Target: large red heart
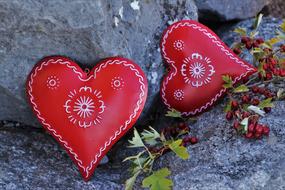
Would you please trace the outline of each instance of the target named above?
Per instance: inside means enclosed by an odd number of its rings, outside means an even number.
[[[115,142],[121,138],[132,126],[138,118],[144,106],[147,95],[147,81],[142,70],[130,60],[118,57],[109,58],[102,61],[87,74],[74,62],[66,57],[58,56],[54,56],[45,58],[36,64],[29,76],[27,82],[27,94],[30,102],[37,117],[42,124],[66,150],[78,167],[84,179],[88,180],[95,169],[99,162]]]
[[[173,108],[183,113],[183,115],[188,116],[195,115],[204,111],[214,104],[224,93],[222,75],[228,75],[232,77],[234,83],[235,83],[255,72],[256,72],[256,69],[236,56],[219,38],[215,33],[203,25],[195,21],[189,20],[185,20],[174,23],[165,30],[161,42],[161,49],[162,55],[170,67],[170,70],[163,80],[161,87],[161,96],[164,103],[168,108]]]

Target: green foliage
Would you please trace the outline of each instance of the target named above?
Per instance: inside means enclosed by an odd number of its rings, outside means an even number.
[[[129,146],[130,148],[139,147],[143,147],[145,146],[139,134],[135,128],[134,130],[134,135],[132,139],[128,141],[130,142],[128,143],[132,144]]]
[[[246,28],[243,28],[239,27],[235,29],[234,32],[242,36],[246,36],[247,35],[247,31]]]
[[[182,118],[182,116],[180,112],[174,109],[170,109],[172,110],[168,110],[165,116],[170,117],[178,118]]]
[[[169,168],[163,168],[159,170],[152,173],[153,174],[149,176],[144,179],[142,183],[142,187],[147,187],[151,189],[152,190],[171,190],[171,188],[173,185],[173,181],[167,178],[171,173],[168,169]]]
[[[233,86],[233,82],[230,76],[228,75],[223,75],[222,78],[224,82],[224,83],[223,87],[227,89],[228,88],[232,88]]]
[[[179,140],[174,141],[169,144],[169,148],[178,156],[182,159],[185,160],[189,158],[189,154],[186,148],[187,147],[185,147],[181,145],[182,143],[182,139],[177,139]]]
[[[272,108],[274,106],[272,102],[272,98],[268,98],[260,102],[258,106],[260,109],[265,109],[263,108],[268,107]]]
[[[249,90],[249,88],[245,85],[243,84],[235,88],[234,89],[234,93],[239,93],[248,92]]]

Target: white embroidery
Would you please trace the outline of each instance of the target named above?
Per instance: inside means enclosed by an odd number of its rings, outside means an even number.
[[[186,84],[191,84],[192,86],[197,88],[205,84],[207,84],[211,81],[211,77],[215,72],[213,65],[211,65],[211,61],[209,57],[204,57],[200,54],[198,53],[194,53],[189,57],[185,58],[181,67],[181,74],[184,78],[184,80]]]
[[[73,157],[76,161],[78,165],[84,172],[86,178],[90,177],[90,172],[98,162],[103,156],[103,152],[109,147],[111,146],[112,142],[116,140],[119,135],[123,132],[127,130],[128,125],[132,122],[134,118],[136,118],[142,104],[144,103],[147,89],[144,83],[144,78],[133,64],[127,62],[123,60],[119,60],[115,59],[113,60],[109,60],[100,64],[100,66],[95,69],[94,73],[87,78],[82,78],[82,73],[77,70],[78,67],[72,66],[71,62],[67,61],[63,61],[63,60],[59,58],[57,59],[51,59],[45,62],[43,62],[38,66],[34,70],[31,74],[28,80],[28,87],[27,89],[30,101],[37,116],[45,128],[54,135],[57,139]],[[134,109],[131,113],[127,119],[120,127],[100,148],[99,153],[94,155],[94,159],[90,162],[88,166],[84,166],[82,161],[74,151],[73,149],[63,137],[43,118],[41,113],[38,108],[38,106],[35,102],[35,99],[33,95],[33,89],[34,79],[41,70],[50,64],[60,64],[64,65],[78,75],[79,80],[84,81],[89,81],[91,78],[96,79],[96,74],[107,67],[111,65],[121,65],[131,70],[136,76],[136,78],[140,85],[140,93]]]
[[[46,82],[47,87],[50,89],[54,90],[58,88],[60,83],[60,81],[58,77],[54,76],[49,76]]]
[[[111,82],[111,86],[113,89],[118,90],[122,89],[124,86],[124,82],[122,78],[123,77],[114,77]]]
[[[173,47],[178,51],[182,51],[183,50],[185,45],[184,41],[180,40],[176,40],[173,44]]]
[[[173,93],[175,99],[180,101],[184,99],[184,94],[183,90],[179,89],[175,91],[174,94]]]
[[[190,21],[186,21],[184,22],[179,22],[175,24],[172,25],[170,29],[168,29],[164,35],[162,40],[161,49],[163,56],[163,57],[173,69],[173,70],[163,81],[161,91],[161,96],[165,105],[170,109],[171,109],[171,107],[166,97],[166,86],[167,86],[169,82],[177,73],[177,69],[175,65],[175,63],[169,56],[166,52],[166,48],[165,45],[167,41],[167,39],[172,32],[178,28],[187,27],[191,28],[191,29],[200,31],[201,32],[218,47],[219,47],[222,52],[231,59],[233,60],[242,67],[246,68],[246,72],[240,75],[233,78],[233,83],[235,83],[250,73],[255,71],[255,70],[238,58],[230,52],[228,48],[223,45],[224,44],[220,42],[218,38],[206,29]],[[186,116],[195,115],[205,110],[216,102],[218,98],[222,96],[225,92],[226,91],[223,87],[211,100],[207,102],[202,106],[190,112],[182,112],[182,115]]]
[[[98,124],[102,118],[101,115],[104,111],[106,106],[105,107],[104,101],[100,98],[102,98],[101,91],[95,90],[97,89],[93,90],[91,87],[85,86],[83,87],[82,87],[78,90],[75,89],[71,91],[70,92],[68,96],[69,98],[65,103],[63,107],[64,107],[67,114],[70,122],[80,127],[85,128]]]

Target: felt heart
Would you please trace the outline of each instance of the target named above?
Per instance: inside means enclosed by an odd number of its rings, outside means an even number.
[[[195,21],[189,20],[183,20],[173,24],[166,29],[161,40],[161,50],[163,58],[165,59],[170,69],[168,73],[164,78],[161,87],[161,96],[164,103],[169,109],[173,108],[181,112],[185,116],[195,115],[206,110],[216,102],[218,98],[222,96],[226,90],[223,87],[222,75],[228,75],[232,77],[234,83],[239,81],[257,71],[255,68],[238,57],[221,41],[215,33],[203,25]]]
[[[136,121],[141,113],[147,97],[147,81],[142,70],[138,66],[128,59],[117,57],[109,58],[102,61],[92,69],[89,73],[84,72],[76,63],[66,57],[58,56],[53,56],[45,58],[35,65],[28,78],[26,86],[28,98],[37,117],[41,123],[65,149],[78,167],[84,179],[88,180],[94,171],[97,165],[114,143],[119,140]]]

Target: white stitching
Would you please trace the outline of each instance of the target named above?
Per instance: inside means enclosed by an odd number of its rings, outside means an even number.
[[[140,73],[134,66],[133,64],[130,64],[125,61],[115,60],[110,60],[104,63],[101,63],[99,67],[95,69],[94,74],[86,79],[82,79],[82,73],[78,71],[76,67],[71,65],[69,61],[64,61],[60,59],[55,60],[51,59],[46,62],[41,63],[39,67],[38,65],[31,74],[28,84],[28,93],[30,97],[30,101],[33,106],[33,108],[41,122],[48,130],[53,133],[53,134],[64,146],[74,157],[77,162],[79,167],[83,169],[86,175],[86,179],[90,174],[89,172],[92,168],[97,162],[98,158],[102,156],[102,152],[116,139],[116,137],[122,133],[136,116],[139,109],[143,101],[145,94],[145,90],[146,88],[144,82],[144,77]],[[96,77],[96,73],[102,69],[107,67],[107,65],[117,64],[117,65],[121,64],[126,67],[129,67],[135,74],[138,78],[140,85],[140,90],[141,90],[138,101],[136,102],[136,106],[133,112],[129,117],[129,119],[124,122],[124,125],[120,126],[120,129],[116,131],[114,135],[110,137],[108,141],[105,142],[103,147],[100,147],[99,151],[94,158],[87,167],[82,166],[82,161],[78,157],[78,156],[68,144],[68,142],[64,141],[61,135],[59,135],[55,129],[53,129],[51,125],[47,123],[43,117],[42,117],[37,105],[34,101],[34,98],[32,94],[33,89],[32,88],[33,81],[37,74],[37,72],[43,69],[43,67],[49,65],[50,63],[55,64],[57,63],[65,65],[76,73],[81,81],[89,81],[94,75],[94,80]]]
[[[165,92],[166,86],[171,79],[177,74],[177,69],[175,66],[175,62],[168,57],[166,53],[165,48],[166,39],[168,38],[169,34],[173,32],[173,30],[179,28],[177,27],[182,27],[187,26],[200,31],[211,39],[213,43],[217,45],[229,58],[233,60],[237,63],[246,68],[247,72],[244,73],[239,76],[238,76],[233,79],[233,83],[235,83],[244,77],[249,73],[253,71],[254,71],[254,69],[249,67],[249,66],[242,61],[241,61],[226,49],[225,48],[218,39],[205,29],[200,27],[195,24],[192,24],[188,22],[181,23],[180,21],[180,23],[172,25],[173,26],[169,29],[168,29],[163,38],[162,45],[162,50],[164,59],[166,60],[169,65],[171,65],[174,70],[175,71],[170,71],[171,73],[163,80],[161,94],[164,104],[170,109],[171,107],[166,98],[165,97]],[[222,96],[222,94],[226,91],[223,87],[211,100],[201,107],[194,110],[195,111],[187,112],[182,112],[182,114],[186,116],[195,115],[205,110],[215,102],[218,98]]]

